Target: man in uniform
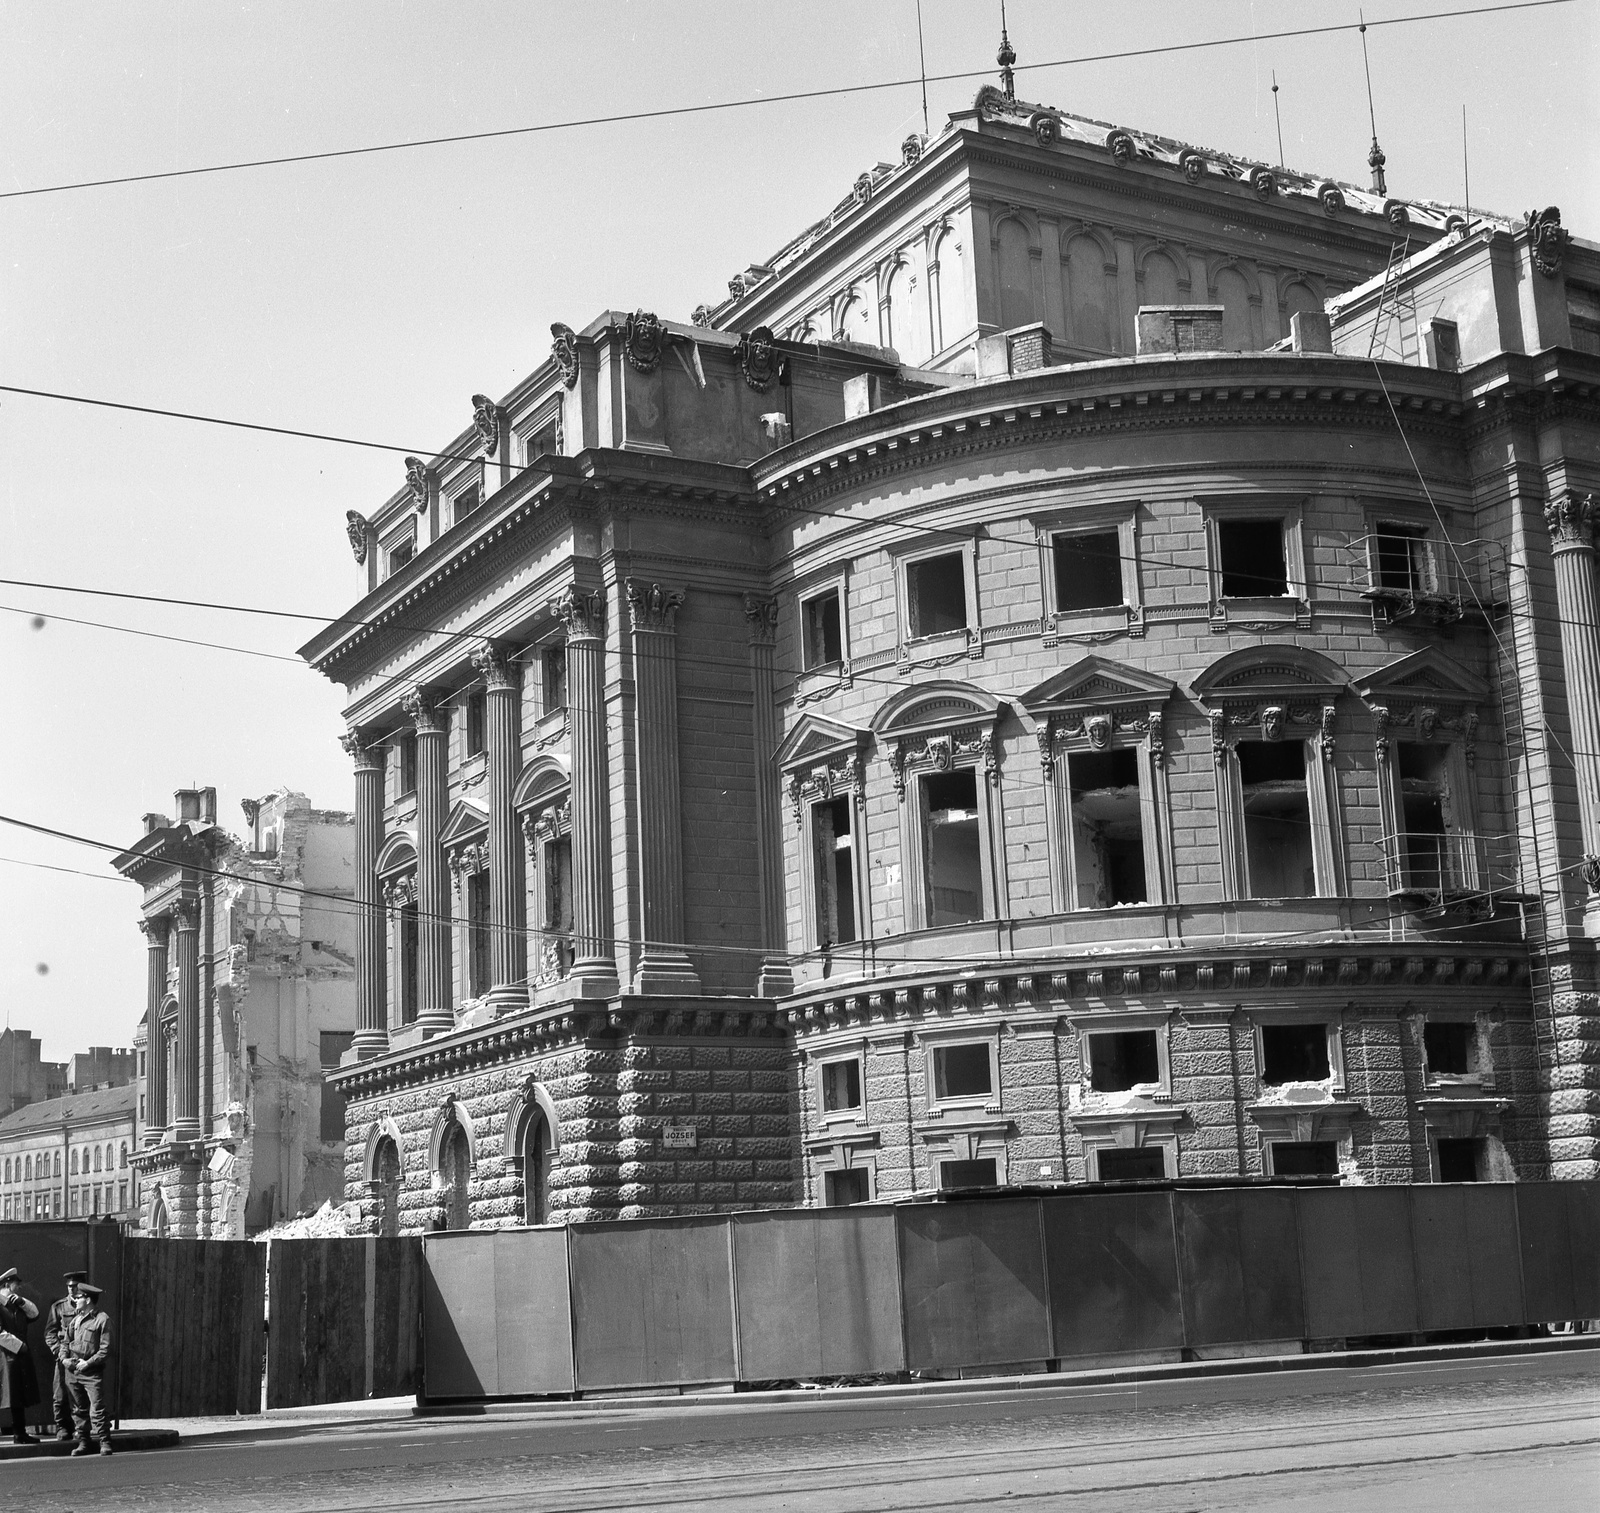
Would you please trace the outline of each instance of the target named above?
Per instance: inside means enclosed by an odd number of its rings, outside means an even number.
[[[87,1272],[71,1271],[63,1275],[67,1285],[67,1297],[55,1301],[48,1309],[45,1340],[54,1362],[53,1385],[53,1421],[56,1427],[56,1440],[63,1442],[73,1439],[73,1414],[64,1361],[68,1321],[80,1308],[79,1284],[87,1280]]]
[[[99,1304],[100,1288],[87,1281],[76,1284],[84,1302],[68,1322],[64,1360],[78,1443],[72,1452],[74,1456],[93,1454],[93,1441],[98,1441],[100,1455],[113,1454],[103,1391],[103,1376],[111,1345],[111,1325]]]
[[[27,1338],[31,1323],[38,1318],[38,1307],[20,1291],[21,1281],[17,1268],[10,1268],[0,1275],[0,1408],[9,1413],[14,1443],[21,1445],[37,1444],[37,1440],[26,1431],[27,1409],[39,1400],[33,1361]]]

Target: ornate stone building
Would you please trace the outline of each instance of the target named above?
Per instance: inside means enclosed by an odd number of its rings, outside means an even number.
[[[349,1047],[354,1037],[357,915],[352,895],[353,826],[350,814],[313,809],[303,794],[280,790],[244,805],[248,833],[241,841],[217,823],[215,789],[177,790],[174,817],[146,814],[144,837],[113,861],[116,869],[145,888],[141,924],[148,948],[147,1005],[136,1039],[140,1144],[132,1158],[144,1232],[175,1237],[238,1238],[342,1196],[343,1098],[323,1078]]]
[[[1594,1064],[1600,837],[1593,518],[1600,257],[1544,214],[1516,223],[1389,196],[1377,147],[1369,191],[1018,103],[1005,88],[862,177],[833,213],[684,324],[607,312],[580,332],[558,325],[552,357],[500,401],[474,395],[472,423],[348,533],[368,592],[302,654],[346,689],[356,789],[359,1035],[337,1082],[349,1096],[347,1190],[385,1230],[894,1197],[959,1184],[1338,1172],[1349,1182],[1593,1174],[1600,1148]]]

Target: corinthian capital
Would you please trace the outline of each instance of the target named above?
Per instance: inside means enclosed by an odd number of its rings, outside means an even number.
[[[137,924],[144,936],[150,949],[164,949],[167,944],[169,928],[169,919],[163,915],[141,919]]]
[[[751,629],[751,640],[758,644],[773,644],[779,615],[778,602],[774,599],[764,599],[754,593],[744,593],[743,598],[743,612]]]
[[[549,604],[549,612],[565,626],[568,636],[600,636],[603,628],[603,600],[600,594],[569,587]]]
[[[640,580],[628,578],[624,586],[634,629],[667,632],[675,631],[676,613],[686,597],[682,591],[665,589],[658,583],[645,584]]]
[[[1593,495],[1580,496],[1570,491],[1560,498],[1549,502],[1545,507],[1544,513],[1554,546],[1590,545],[1595,512]]]
[[[172,917],[176,929],[181,932],[197,930],[199,923],[199,904],[193,900],[184,900],[173,906]]]
[[[475,670],[484,678],[487,689],[491,692],[515,688],[514,667],[505,649],[487,641],[471,657],[471,662]]]
[[[380,769],[382,764],[381,755],[372,749],[358,731],[350,730],[340,737],[339,741],[342,748],[353,760],[358,771]]]
[[[421,689],[412,689],[402,699],[401,708],[414,725],[418,733],[435,734],[443,730],[443,718],[441,710],[428,699]]]

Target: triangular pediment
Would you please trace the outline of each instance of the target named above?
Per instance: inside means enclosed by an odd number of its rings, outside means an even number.
[[[1355,691],[1370,702],[1382,703],[1399,699],[1463,704],[1483,702],[1491,696],[1488,682],[1464,667],[1455,657],[1437,647],[1429,647],[1401,658],[1354,682]]]
[[[1113,706],[1124,703],[1146,705],[1167,699],[1176,687],[1171,680],[1091,653],[1019,697],[1018,702],[1031,713],[1039,714],[1091,706]]]
[[[948,728],[975,723],[991,723],[999,717],[1000,701],[988,691],[969,684],[942,680],[912,686],[894,695],[882,705],[871,721],[871,730],[881,738],[906,733]]]
[[[1348,677],[1338,666],[1317,652],[1287,643],[1251,646],[1219,658],[1193,680],[1192,688],[1200,700],[1215,702],[1231,699],[1330,700],[1350,685]]]
[[[389,833],[379,851],[373,870],[380,876],[390,876],[413,871],[417,863],[417,855],[414,835],[410,831],[401,830]]]
[[[842,751],[859,749],[870,738],[868,731],[813,714],[805,714],[790,730],[778,748],[775,759],[779,768],[789,768],[834,755]]]
[[[487,834],[487,810],[485,805],[475,799],[463,797],[452,806],[440,837],[441,845],[447,847],[479,839]]]

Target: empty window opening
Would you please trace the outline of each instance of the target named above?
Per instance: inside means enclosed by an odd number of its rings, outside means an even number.
[[[1389,524],[1379,525],[1375,540],[1375,553],[1379,588],[1409,594],[1422,594],[1430,589],[1427,535],[1426,529]]]
[[[1254,898],[1308,897],[1317,894],[1307,786],[1305,744],[1300,741],[1266,742],[1240,742],[1237,747],[1242,793],[1249,895]]]
[[[553,427],[528,435],[524,441],[524,464],[531,465],[538,458],[545,455],[560,455],[558,431]]]
[[[1124,595],[1119,534],[1113,531],[1104,533],[1061,535],[1053,539],[1055,582],[1058,611],[1069,611],[1122,606]]]
[[[568,668],[567,647],[563,644],[546,648],[542,655],[543,711],[546,715],[566,710],[568,703]]]
[[[1272,1174],[1280,1177],[1325,1176],[1337,1175],[1339,1171],[1338,1149],[1336,1141],[1307,1141],[1303,1142],[1274,1142],[1270,1146]]]
[[[848,1206],[869,1201],[868,1178],[867,1168],[852,1168],[843,1170],[829,1171],[824,1174],[825,1205],[829,1207]]]
[[[862,1103],[861,1086],[861,1068],[859,1060],[853,1058],[824,1064],[821,1069],[822,1104],[824,1113],[842,1112],[859,1109]]]
[[[988,1097],[993,1090],[990,1048],[986,1042],[936,1047],[933,1057],[936,1100],[959,1098]]]
[[[470,1225],[471,1149],[465,1130],[458,1124],[453,1124],[443,1142],[440,1159],[440,1174],[444,1191],[445,1227],[451,1230],[466,1230]]]
[[[1224,520],[1217,523],[1222,596],[1226,598],[1283,596],[1289,593],[1282,520]]]
[[[418,1008],[418,904],[413,900],[401,906],[398,918],[400,1024],[410,1024],[416,1020]]]
[[[1327,1029],[1323,1023],[1301,1025],[1295,1024],[1263,1025],[1260,1030],[1263,1062],[1262,1081],[1268,1085],[1321,1082],[1330,1078]]]
[[[931,928],[973,921],[983,918],[983,877],[976,770],[968,768],[949,773],[924,776],[919,783],[925,839],[927,919]]]
[[[1401,842],[1406,888],[1432,893],[1454,884],[1451,847],[1447,836],[1451,828],[1448,780],[1448,749],[1441,745],[1400,742],[1397,749]]]
[[[911,638],[921,638],[964,629],[968,625],[964,556],[960,551],[908,563],[906,573]]]
[[[1157,1032],[1152,1030],[1092,1034],[1089,1038],[1090,1056],[1090,1086],[1094,1091],[1105,1093],[1125,1092],[1137,1086],[1159,1084],[1160,1078]]]
[[[568,975],[574,959],[573,932],[572,848],[570,834],[546,840],[543,846],[544,927],[547,932],[541,953],[546,975],[560,977]]]
[[[854,839],[851,827],[851,802],[847,797],[813,806],[813,826],[818,932],[818,945],[823,948],[856,940],[854,888]]]
[[[1166,1175],[1165,1152],[1159,1147],[1123,1148],[1101,1148],[1096,1154],[1096,1174],[1099,1181],[1132,1181],[1165,1179]]]
[[[842,631],[840,597],[836,590],[805,601],[802,606],[803,666],[807,669],[839,663],[842,659]]]
[[[1424,1025],[1424,1045],[1428,1074],[1438,1076],[1468,1076],[1478,1072],[1475,1026],[1467,1022],[1429,1022]]]
[[[488,874],[481,870],[467,875],[468,990],[469,997],[480,997],[487,992],[490,985],[490,891]]]
[[[1100,753],[1072,753],[1068,759],[1077,901],[1078,908],[1091,909],[1148,901],[1137,753],[1129,749]]]
[[[454,523],[459,523],[477,510],[482,502],[482,487],[476,483],[465,490],[453,496],[451,503],[451,518]]]
[[[465,707],[465,737],[466,755],[473,756],[482,753],[486,746],[486,693],[482,690],[475,690],[468,695]]]
[[[417,785],[417,745],[414,733],[401,736],[398,745],[398,790],[401,795],[414,793]]]
[[[964,1160],[950,1160],[941,1162],[939,1167],[940,1187],[946,1190],[965,1188],[990,1187],[998,1185],[996,1160],[991,1158]]]
[[[386,567],[386,576],[391,576],[412,559],[415,552],[415,542],[413,537],[407,536],[402,540],[394,543],[387,548],[385,553]]]
[[[1480,1140],[1468,1138],[1439,1138],[1437,1142],[1439,1181],[1443,1183],[1458,1182],[1474,1182],[1482,1180],[1480,1156]]]
[[[1461,358],[1459,331],[1455,322],[1436,319],[1430,322],[1427,343],[1428,353],[1433,367],[1441,371],[1454,372],[1459,370]]]

